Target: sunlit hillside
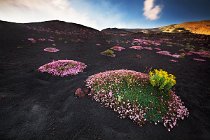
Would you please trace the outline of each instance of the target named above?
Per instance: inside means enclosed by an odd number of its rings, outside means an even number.
[[[210,35],[210,20],[203,20],[205,21],[189,22],[178,24],[177,24],[166,26],[159,28],[162,30],[160,31],[173,33],[178,32],[188,32],[188,31],[192,33],[199,34],[201,34]]]

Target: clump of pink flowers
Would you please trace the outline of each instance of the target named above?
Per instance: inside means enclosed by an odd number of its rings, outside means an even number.
[[[47,48],[45,48],[44,51],[49,52],[58,52],[59,50],[59,49],[51,47]]]
[[[193,51],[185,52],[184,50],[184,54],[188,56],[195,55],[199,55],[201,57],[206,58],[210,58],[210,51],[206,51],[200,50],[198,51]],[[198,61],[199,61],[199,60],[198,59]]]
[[[180,58],[180,55],[176,54],[172,54],[168,51],[157,51],[159,52],[155,52],[162,55],[170,56],[176,58]]]
[[[80,72],[84,72],[82,71],[87,67],[84,63],[72,60],[56,60],[58,61],[53,61],[44,65],[39,67],[38,71],[42,72],[46,72],[55,76],[62,76],[60,77],[71,75],[76,75]]]
[[[119,114],[120,118],[125,119],[123,118],[128,118],[130,119],[140,126],[142,126],[146,121],[145,117],[144,117],[146,113],[146,110],[141,108],[136,104],[133,104],[127,101],[126,102],[124,101],[120,102],[118,99],[114,98],[113,93],[111,91],[107,94],[102,92],[98,93],[96,93],[93,91],[92,90],[89,94],[89,96],[93,96],[92,97],[95,101],[99,102],[105,106],[106,107],[108,107],[112,109]]]
[[[140,39],[133,39],[133,40],[132,44],[136,44],[145,46],[146,44],[146,46],[151,45],[156,46],[160,46],[161,44],[164,40],[154,40]]]
[[[190,53],[200,55],[201,57],[205,57],[210,58],[210,51],[196,51],[198,52],[194,51],[190,51]]]
[[[154,50],[150,47],[144,47],[144,49],[149,50]]]
[[[42,41],[42,42],[46,40],[45,38],[39,38],[38,41]]]
[[[189,116],[189,112],[187,108],[183,105],[183,103],[179,97],[172,91],[171,92],[171,97],[168,102],[168,111],[166,115],[162,118],[163,120],[163,122],[164,126],[168,128],[168,132],[169,131],[177,125],[177,121],[180,120],[184,120],[184,118]]]
[[[114,84],[120,83],[122,78],[126,76],[133,76],[140,80],[145,81],[148,79],[148,75],[143,73],[138,72],[130,70],[126,70],[123,69],[119,70],[112,70],[104,72],[99,73],[88,77],[87,81],[86,79],[87,87],[91,89],[95,83],[101,84],[105,84],[107,82],[112,83],[116,83]],[[99,89],[103,92],[105,90],[103,89]]]
[[[153,49],[160,51],[161,51],[161,49],[157,47]]]
[[[119,95],[119,91],[125,91],[121,89],[118,88],[123,88],[119,85],[123,83],[121,82],[127,77],[131,77],[127,79],[128,82],[131,87],[135,85],[140,87],[149,84],[149,75],[144,73],[138,72],[131,70],[126,70],[122,69],[120,70],[112,70],[99,73],[88,77],[86,81],[86,86],[91,90],[89,94],[95,101],[99,102],[105,106],[106,107],[108,107],[112,109],[120,115],[120,118],[128,118],[140,126],[144,124],[148,121],[146,118],[147,112],[153,107],[149,106],[144,106],[136,101],[135,99],[132,101],[126,100],[125,101],[123,97]],[[155,121],[155,124],[162,122],[163,124],[168,130],[169,131],[177,125],[177,121],[179,120],[183,120],[184,118],[189,116],[189,112],[188,110],[184,105],[184,104],[178,96],[174,92],[170,90],[168,94],[169,94],[169,98],[168,99],[164,101],[160,100],[160,101],[165,103],[166,104],[168,109],[164,115],[163,113],[162,119],[157,121]],[[146,93],[145,96],[147,95]]]
[[[157,53],[163,55],[171,56],[169,55],[171,55],[169,51],[159,51],[155,53]]]
[[[132,46],[128,48],[132,49],[140,50],[144,49],[142,46]]]
[[[110,49],[117,51],[121,51],[125,49],[124,47],[118,46],[114,46]]]
[[[170,62],[178,63],[177,62],[179,61],[177,60],[171,59]]]
[[[36,40],[33,38],[28,38],[28,41],[31,41],[31,43],[36,43]]]

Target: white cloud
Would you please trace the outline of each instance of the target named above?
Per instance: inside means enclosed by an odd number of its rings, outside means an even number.
[[[159,15],[162,10],[162,7],[159,5],[155,5],[155,0],[145,0],[144,2],[144,6],[143,11],[144,11],[143,15],[148,19],[151,20],[155,20],[159,18],[160,17]]]
[[[86,26],[92,27],[97,29],[101,29],[111,27],[116,27],[120,28],[121,27],[128,28],[137,27],[136,23],[128,23],[123,20],[123,15],[113,6],[105,1],[101,2],[102,7],[98,8],[91,5],[86,1],[84,0],[29,0],[0,0],[0,20],[4,20],[8,21],[24,23],[25,22],[33,22],[51,20],[55,19],[82,24]],[[104,8],[103,6],[104,2]]]

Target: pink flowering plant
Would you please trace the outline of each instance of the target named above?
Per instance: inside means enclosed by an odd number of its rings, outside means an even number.
[[[36,40],[33,38],[28,38],[28,41],[31,41],[31,43],[36,43]]]
[[[53,61],[44,65],[39,67],[38,71],[42,72],[42,73],[46,72],[55,76],[62,76],[60,77],[71,75],[76,75],[80,72],[84,72],[82,71],[87,67],[84,63],[72,60],[59,60],[57,61]]]
[[[44,51],[49,52],[54,52],[52,53],[57,52],[60,50],[56,48],[48,47],[50,48],[45,48]]]
[[[125,70],[113,70],[100,73],[90,76],[86,81],[86,85],[91,91],[89,95],[98,102],[100,102],[106,106],[111,108],[115,111],[118,112],[121,118],[129,118],[136,123],[141,126],[147,122],[152,122],[156,124],[161,121],[169,131],[176,125],[178,120],[183,119],[188,116],[189,113],[187,109],[183,104],[178,96],[171,90],[164,90],[157,88],[151,84],[149,74],[147,74],[130,70]]]
[[[141,46],[132,46],[128,48],[132,49],[139,50],[145,49]]]
[[[153,49],[160,51],[162,50],[158,47],[157,47]]]
[[[199,50],[201,51],[189,51],[189,54],[195,54],[201,56],[199,57],[210,58],[210,51],[203,51]]]
[[[150,45],[155,46],[160,46],[161,44],[164,40],[154,40],[140,39],[133,39],[132,44],[136,44],[145,46],[146,44],[146,46]]]
[[[178,61],[179,60],[171,59],[170,62],[177,63]]]
[[[205,62],[206,60],[205,59],[197,58],[193,58],[194,62],[195,61]]]
[[[118,46],[113,46],[111,49],[115,51],[121,51],[125,49],[124,47]]]
[[[151,50],[149,51],[154,50],[150,47],[144,47],[145,50]]]
[[[172,54],[168,51],[159,51],[155,53],[162,55],[169,56],[170,56],[174,58],[180,58],[182,56],[178,54]]]

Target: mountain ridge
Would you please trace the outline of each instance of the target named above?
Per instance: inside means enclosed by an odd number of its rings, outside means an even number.
[[[40,22],[21,23],[11,22],[0,20],[1,24],[3,22],[4,24],[11,23],[21,24],[28,25],[37,25],[41,24],[43,26],[49,26],[56,29],[59,28],[63,28],[63,26],[64,24],[66,28],[77,27],[82,29],[83,28],[90,30],[92,30],[107,33],[116,33],[120,34],[120,33],[124,34],[131,33],[140,33],[138,32],[147,33],[159,33],[163,32],[168,33],[183,33],[188,32],[196,34],[199,34],[210,35],[210,20],[193,21],[185,22],[177,24],[173,24],[165,26],[163,26],[155,28],[147,28],[143,29],[139,28],[106,28],[101,30],[101,31],[91,27],[86,26],[81,24],[70,22],[63,21],[57,20],[51,20]]]

